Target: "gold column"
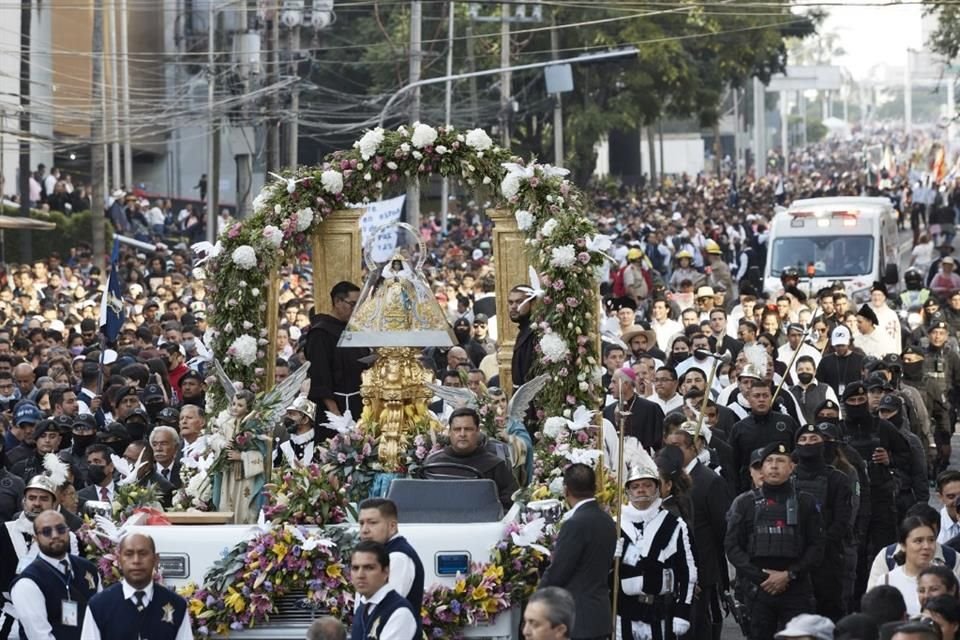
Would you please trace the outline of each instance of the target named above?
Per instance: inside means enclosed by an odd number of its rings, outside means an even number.
[[[278,353],[277,337],[279,320],[279,294],[281,285],[278,267],[275,263],[270,269],[267,275],[265,321],[267,336],[266,363],[264,369],[264,378],[262,389],[268,391],[273,388],[275,379],[276,360]]]
[[[529,261],[527,256],[524,234],[518,229],[515,217],[511,210],[503,209],[488,209],[486,213],[494,223],[493,234],[493,250],[496,284],[498,346],[498,364],[501,388],[510,396],[513,390],[511,372],[513,351],[518,331],[517,325],[510,320],[507,304],[508,293],[513,286],[529,284]]]
[[[360,208],[335,211],[318,225],[312,236],[313,289],[314,307],[318,313],[328,313],[332,311],[329,297],[330,291],[337,282],[347,280],[362,288],[362,241],[359,221],[365,209]]]

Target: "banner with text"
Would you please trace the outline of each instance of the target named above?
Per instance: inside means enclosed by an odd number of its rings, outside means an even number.
[[[369,238],[380,226],[392,222],[397,222],[401,220],[401,212],[407,195],[402,195],[391,199],[370,203],[366,207],[366,211],[360,219],[360,223],[362,235],[362,241],[365,247]],[[376,262],[381,263],[388,261],[391,257],[397,245],[397,229],[393,228],[380,234],[373,242],[372,257]]]

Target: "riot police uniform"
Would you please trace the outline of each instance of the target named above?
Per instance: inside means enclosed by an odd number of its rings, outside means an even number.
[[[816,612],[836,622],[845,614],[842,590],[836,587],[842,583],[845,563],[844,542],[849,539],[852,528],[852,488],[849,478],[843,473],[827,463],[825,457],[826,445],[824,433],[831,425],[824,425],[824,431],[813,425],[804,425],[796,434],[797,441],[803,434],[814,434],[822,441],[817,444],[798,445],[793,452],[797,463],[794,474],[796,491],[811,495],[815,500],[817,508],[822,517],[825,543],[823,561],[810,570],[816,604]]]
[[[928,398],[931,404],[928,408],[933,427],[933,434],[938,453],[938,464],[935,474],[946,468],[949,464],[951,450],[950,441],[953,431],[953,422],[951,416],[951,401],[960,385],[960,355],[945,346],[938,347],[928,344],[924,350],[924,380],[928,393]],[[930,324],[927,334],[935,329],[944,329],[949,333],[950,329],[947,323],[941,320]]]
[[[737,578],[744,590],[746,603],[751,605],[751,627],[749,636],[751,640],[768,640],[794,616],[814,610],[814,599],[810,571],[822,561],[824,541],[822,520],[813,497],[797,491],[792,481],[786,477],[781,484],[774,484],[766,477],[762,488],[744,492],[736,498],[729,512],[725,548],[728,558],[737,570]],[[789,581],[783,591],[772,593],[761,587],[773,572],[787,572]],[[783,443],[772,443],[765,448],[762,455],[764,462],[771,455],[789,456],[789,449]]]

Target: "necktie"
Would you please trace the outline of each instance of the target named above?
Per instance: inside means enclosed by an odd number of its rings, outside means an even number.
[[[105,487],[101,487],[100,490],[100,497],[102,501],[109,502],[109,496],[108,489]]]
[[[60,561],[60,565],[67,579],[68,585],[72,578],[71,567],[69,560],[65,559]]]
[[[170,469],[166,468],[161,471],[162,475],[165,479],[169,480],[170,476]]]
[[[145,608],[144,599],[145,595],[145,591],[136,591],[134,594],[135,602],[138,612],[142,612]]]

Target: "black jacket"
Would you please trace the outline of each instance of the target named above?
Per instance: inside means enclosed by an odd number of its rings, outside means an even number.
[[[751,486],[748,468],[751,453],[755,450],[776,442],[783,443],[792,449],[793,445],[794,435],[798,427],[797,423],[788,415],[772,411],[763,416],[757,416],[750,412],[747,417],[735,424],[730,436],[730,444],[733,450],[734,462],[738,479],[738,490],[747,491]]]
[[[630,408],[631,415],[626,420],[627,427],[625,435],[637,438],[645,449],[659,450],[662,446],[664,414],[660,405],[636,395]],[[604,409],[603,415],[619,431],[620,426],[616,416],[617,404],[614,403]]]
[[[556,586],[568,590],[574,598],[575,610],[574,627],[569,635],[573,638],[596,638],[609,636],[612,632],[611,597],[608,581],[618,534],[613,519],[601,509],[595,501],[580,504],[569,519],[562,525],[551,556],[551,563],[541,579],[540,587]]]
[[[842,386],[861,379],[861,372],[864,356],[857,352],[851,352],[848,356],[840,358],[836,353],[825,354],[816,370],[816,379],[820,382],[831,386],[834,390],[838,397],[842,397]]]
[[[368,348],[342,348],[337,346],[342,333],[346,327],[346,323],[326,314],[315,315],[308,330],[304,350],[305,357],[310,363],[309,377],[311,382],[308,398],[317,404],[316,424],[326,424],[324,399],[333,399],[342,413],[347,407],[346,398],[336,393],[351,393],[358,392],[361,384],[361,375],[366,366],[359,361],[370,354]],[[354,418],[359,419],[361,402],[358,395],[350,398],[351,411],[356,410]],[[326,436],[332,434],[320,434]]]
[[[535,335],[529,317],[519,322],[519,330],[514,347],[511,366],[512,383],[515,389],[531,379],[535,356]]]
[[[724,554],[724,541],[727,525],[726,516],[732,501],[732,495],[726,482],[716,473],[698,461],[689,474],[692,481],[692,488],[690,492],[694,513],[693,548],[698,570],[698,584],[705,586],[719,585],[726,582],[726,562]]]
[[[22,509],[22,502],[25,489],[25,483],[21,478],[11,473],[5,469],[0,468],[0,521],[8,521],[13,519],[13,515]]]

